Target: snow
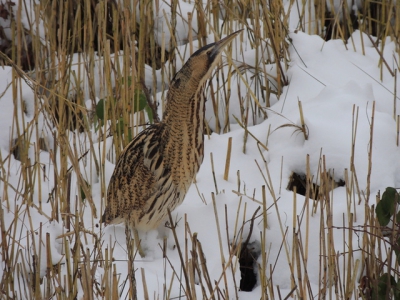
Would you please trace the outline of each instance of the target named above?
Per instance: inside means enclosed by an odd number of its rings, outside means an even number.
[[[194,3],[190,4],[182,1],[178,1],[177,5],[176,24],[176,31],[175,40],[173,46],[178,45],[182,45],[187,43],[189,39],[189,31],[191,25],[192,28],[192,35],[194,40],[198,39],[197,38],[197,15]],[[154,11],[155,32],[154,33],[159,45],[163,44],[162,43],[163,39],[167,42],[165,44],[165,48],[168,52],[171,48],[171,30],[172,30],[170,21],[172,17],[170,4],[166,2],[157,2]],[[137,9],[136,14],[140,23],[140,11]],[[190,27],[189,24],[189,19],[188,14],[192,14]]]
[[[44,31],[43,22],[41,19],[37,20],[35,15],[36,11],[36,7],[39,5],[39,1],[35,0],[27,0],[29,1],[24,1],[24,5],[20,5],[17,3],[10,1],[1,1],[0,4],[5,6],[5,10],[0,18],[0,28],[3,28],[4,35],[0,40],[0,45],[4,43],[4,37],[10,41],[14,40],[12,31],[11,26],[11,20],[14,18],[25,29],[39,36],[43,39],[44,37]],[[26,34],[28,42],[30,39],[29,35]],[[18,43],[18,40],[15,40],[15,43]],[[20,11],[17,9],[20,8]]]
[[[296,212],[293,206],[293,193],[285,189],[292,171],[306,173],[306,157],[309,156],[311,174],[318,178],[321,157],[325,155],[326,169],[334,171],[335,180],[344,179],[345,171],[350,169],[353,134],[356,133],[354,165],[361,190],[366,191],[367,185],[371,119],[374,112],[372,155],[372,170],[370,182],[371,196],[367,205],[374,204],[374,195],[388,186],[400,186],[399,148],[396,144],[396,123],[393,118],[394,80],[387,68],[383,67],[383,75],[378,62],[380,56],[366,36],[356,30],[346,44],[338,40],[326,42],[319,37],[292,30],[290,34],[290,67],[287,73],[289,83],[267,112],[269,119],[258,118],[250,123],[248,130],[260,141],[268,146],[268,152],[261,148],[262,156],[255,140],[249,136],[244,154],[243,150],[244,130],[230,117],[231,131],[225,134],[213,134],[205,139],[205,160],[183,203],[171,215],[179,222],[176,231],[181,248],[186,242],[185,219],[192,233],[196,232],[207,259],[211,280],[221,282],[222,267],[221,256],[228,262],[230,243],[238,238],[240,225],[250,219],[260,205],[267,165],[271,180],[268,186],[279,198],[276,207],[269,208],[266,247],[268,251],[268,264],[276,264],[273,276],[274,283],[285,295],[291,290],[289,265],[282,249],[282,236],[277,214],[278,209],[285,226],[290,227],[294,216],[301,214],[305,200],[303,196],[297,195]],[[49,152],[42,151],[37,159],[32,151],[31,160],[46,166],[41,177],[36,179],[35,190],[42,190],[31,199],[35,205],[29,209],[16,191],[23,189],[20,185],[21,163],[11,155],[10,142],[17,137],[14,117],[16,113],[21,129],[36,116],[34,92],[22,80],[14,95],[10,83],[13,79],[11,68],[5,67],[0,70],[0,107],[0,152],[5,164],[8,187],[1,183],[5,227],[17,226],[18,241],[25,250],[24,256],[30,257],[32,237],[27,238],[27,232],[35,232],[34,243],[41,246],[41,258],[40,275],[44,275],[46,264],[46,233],[50,233],[52,263],[66,262],[63,247],[58,237],[67,231],[60,223],[46,217],[52,215],[52,203],[46,199],[54,186],[54,167]],[[89,182],[97,212],[96,224],[92,223],[93,213],[88,204],[71,201],[71,211],[85,205],[82,222],[86,229],[101,235],[102,249],[112,249],[115,267],[124,279],[127,272],[125,229],[121,226],[98,227],[104,203],[102,199],[102,178],[108,184],[115,165],[107,159],[103,167],[104,175],[97,175],[92,159],[101,157],[111,149],[111,137],[101,143],[93,131],[91,141],[83,134],[71,133],[70,144],[76,139],[82,147],[80,155],[89,149],[88,144],[93,141],[94,147],[80,163],[81,171]],[[165,284],[169,287],[173,272],[179,272],[180,261],[173,237],[169,230],[164,229],[168,238],[166,251],[171,266],[163,258],[163,235],[153,230],[143,236],[143,245],[147,252],[146,258],[136,258],[135,269],[143,268],[149,294],[161,298]],[[338,187],[331,192],[334,200],[333,226],[343,226],[343,215],[347,216],[348,205],[345,187]],[[188,31],[184,18],[194,5],[181,3],[182,17],[178,18],[179,47],[182,60],[177,67],[189,58],[189,52],[185,50]],[[320,211],[310,217],[308,252],[310,258],[319,256]],[[239,76],[233,76],[230,115],[240,116],[238,89],[242,92],[247,89]],[[256,66],[254,50],[250,48],[249,42],[245,38],[241,45],[245,53],[236,52],[235,62]],[[308,260],[308,273],[314,295],[318,293],[319,259]],[[229,295],[235,295],[233,280],[240,281],[239,265],[234,256],[228,278]],[[284,124],[301,125],[298,103],[301,100],[308,138]],[[162,11],[167,8],[159,7],[157,39],[163,34],[168,42],[169,34]],[[229,137],[233,142],[229,179],[223,180],[227,147]],[[387,40],[383,54],[389,65],[394,66],[395,43]],[[333,231],[336,249],[346,249],[348,239],[340,229]],[[263,225],[259,217],[255,223],[250,242],[259,241]],[[259,299],[262,291],[258,285],[251,293],[239,292],[240,299]],[[178,297],[182,292],[177,279],[172,282],[172,293],[169,298]],[[139,270],[136,274],[139,299],[143,299],[142,274]],[[363,211],[365,203],[357,204],[357,224],[363,225]],[[52,139],[44,124],[43,118],[39,117],[40,135]],[[81,191],[74,174],[71,200]],[[206,118],[213,124],[213,114],[210,100],[207,104]],[[245,239],[251,230],[247,222],[243,228],[242,234]],[[216,188],[213,179],[210,154],[213,154]],[[36,131],[29,128],[31,142],[36,142]],[[104,269],[98,267],[96,273],[99,280],[104,276]],[[273,204],[272,196],[267,192],[267,208]],[[221,230],[222,244],[220,249],[217,227]],[[95,90],[96,97],[101,97],[100,84]],[[94,249],[90,238],[84,248]],[[17,210],[30,213],[30,217],[24,214],[15,216]],[[305,237],[305,225],[301,223],[300,232]],[[93,74],[101,74],[101,62]],[[26,103],[26,113],[21,108],[22,100]],[[352,235],[353,244],[357,245],[357,235]],[[286,240],[291,242],[292,234],[290,229]],[[253,91],[258,93],[256,85],[250,84]],[[240,187],[238,187],[238,174],[240,170]],[[73,59],[77,64],[81,59],[77,57]],[[215,208],[213,204],[212,192],[215,196]],[[37,209],[39,201],[43,213]],[[356,253],[354,258],[360,258],[362,254]],[[227,74],[228,66],[221,70]],[[356,121],[358,130],[352,129]],[[193,24],[197,24],[194,13]],[[399,97],[395,99],[399,108]],[[196,287],[199,296],[202,291]],[[194,42],[194,50],[199,46]],[[87,87],[85,82],[81,88]]]

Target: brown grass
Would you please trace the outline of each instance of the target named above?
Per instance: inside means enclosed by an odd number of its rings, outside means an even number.
[[[160,71],[162,92],[176,71],[176,60],[179,56],[175,34],[158,46],[153,32],[157,2],[138,5],[139,1],[100,2],[80,1],[41,1],[31,7],[32,22],[29,27],[17,21],[25,1],[11,14],[12,2],[0,3],[0,16],[10,21],[11,38],[0,46],[0,64],[11,67],[15,79],[8,88],[12,91],[14,107],[27,105],[20,96],[21,85],[28,84],[34,92],[36,114],[29,122],[25,122],[26,115],[16,110],[11,130],[17,138],[10,141],[11,154],[1,156],[0,170],[2,190],[0,210],[0,244],[2,276],[0,280],[1,299],[75,299],[78,294],[83,299],[119,299],[128,289],[129,278],[122,278],[113,260],[116,244],[110,240],[106,249],[101,238],[103,224],[96,225],[105,205],[106,183],[104,168],[108,161],[114,162],[128,141],[128,134],[136,135],[148,122],[147,111],[131,112],[136,103],[133,94],[135,89],[143,91],[156,117],[156,72]],[[319,172],[320,189],[317,201],[310,198],[315,192],[309,170],[306,174],[305,202],[299,215],[293,215],[292,228],[285,227],[277,203],[279,199],[273,187],[267,163],[259,167],[261,176],[265,181],[262,200],[243,194],[238,170],[238,195],[258,201],[263,211],[253,218],[264,223],[260,234],[261,258],[257,261],[262,299],[313,299],[346,299],[355,298],[370,299],[369,291],[377,288],[377,278],[388,269],[398,277],[398,273],[384,257],[392,257],[393,251],[386,244],[375,218],[374,207],[375,200],[368,187],[365,195],[360,191],[354,161],[358,109],[354,111],[353,149],[345,179],[348,211],[342,225],[343,239],[349,242],[344,250],[336,246],[333,235],[332,214],[334,210],[331,177],[321,156]],[[213,165],[220,164],[225,167],[225,180],[229,179],[230,154],[233,147],[243,147],[244,153],[248,137],[257,139],[248,128],[255,120],[267,118],[271,97],[280,99],[283,88],[289,84],[286,72],[290,60],[287,41],[289,13],[298,13],[294,8],[302,6],[302,1],[290,0],[291,10],[286,13],[281,0],[259,1],[237,1],[196,2],[197,24],[188,24],[197,27],[200,44],[204,44],[206,35],[219,36],[242,27],[256,52],[258,67],[244,65],[228,56],[226,63],[231,71],[227,79],[221,69],[216,71],[213,79],[222,92],[211,97],[214,116],[212,127],[217,132],[228,132],[234,117],[246,132],[243,144],[229,140],[226,161],[211,161]],[[179,281],[186,298],[196,300],[195,285],[200,287],[203,299],[236,299],[239,283],[229,280],[239,266],[237,260],[246,237],[242,235],[239,220],[235,226],[235,243],[229,246],[229,253],[222,253],[223,238],[218,220],[225,216],[214,204],[223,273],[217,281],[211,281],[201,241],[190,229],[190,219],[184,222],[188,243],[182,246],[176,236],[174,219],[169,218],[181,265],[172,265],[164,244],[164,267],[174,270],[171,278],[165,278],[164,294],[154,295],[147,290],[146,269],[140,268],[142,285],[132,288],[132,296],[138,288],[144,291],[145,299],[170,299],[173,281]],[[379,54],[383,52],[385,43],[378,44],[377,40],[396,40],[397,51],[394,55],[399,62],[400,2],[364,0],[364,9],[355,15],[346,7],[328,13],[324,1],[316,0],[314,6],[307,4],[300,9],[298,30],[330,39],[341,39],[345,43],[355,29],[355,20],[361,21],[358,29],[369,36]],[[267,213],[276,214],[282,236],[276,238],[290,270],[291,291],[285,295],[273,283],[277,258],[269,257]],[[309,219],[317,211],[320,215],[319,258],[309,257]],[[232,75],[240,79],[248,89],[240,91],[241,115],[233,117],[229,115]],[[313,259],[319,259],[319,278],[318,295],[314,294],[309,281],[309,262]],[[106,126],[98,126],[94,107],[96,97],[107,99],[105,114]],[[175,32],[175,19],[181,14],[177,0],[171,3],[171,22],[169,30]],[[145,64],[151,67],[153,85],[150,89],[144,85]],[[59,235],[46,233],[46,225],[55,221],[62,228]],[[64,259],[54,265],[55,254],[50,246],[57,244]],[[299,111],[302,120],[300,129],[307,140],[307,131],[300,100]],[[381,56],[380,67],[396,74],[396,66],[389,65]],[[49,175],[55,184],[44,199],[41,191],[46,189]],[[16,176],[11,163],[12,154],[21,162]],[[372,164],[373,126],[372,122],[368,164]],[[40,151],[48,151],[51,162],[40,161]],[[98,182],[100,199],[92,197],[92,186]],[[39,214],[48,221],[37,227],[34,218]],[[251,82],[262,87],[263,94],[254,94]],[[40,19],[43,23],[44,31],[42,38],[36,34]],[[363,214],[366,222],[361,226],[355,225],[355,220]],[[89,224],[82,216],[88,209],[93,217]],[[117,133],[117,123],[123,119],[123,135]],[[43,211],[43,205],[50,203],[52,209],[50,215]],[[293,212],[297,209],[297,193],[293,192]],[[239,205],[237,215],[245,215],[246,207]],[[186,51],[191,51],[193,36],[189,36]],[[353,233],[359,234],[358,246],[353,243]],[[107,139],[113,136],[111,149],[107,151]],[[223,101],[225,110],[223,120],[219,112]],[[54,169],[53,175],[45,171],[50,163]],[[13,216],[13,221],[6,224],[4,215]],[[262,141],[257,140],[260,149],[268,150]],[[103,268],[103,276],[98,278],[95,271]],[[39,118],[43,118],[44,132],[39,127]],[[215,193],[219,193],[217,180],[214,175]],[[72,60],[74,53],[79,56],[79,64]],[[399,116],[393,115],[397,122],[397,137],[399,130]],[[361,251],[361,259],[356,259],[353,253]],[[231,281],[236,294],[229,294]],[[275,73],[270,75],[268,67],[274,66]],[[124,83],[129,78],[133,79],[131,85]],[[85,105],[89,98],[94,106]],[[362,210],[359,205],[362,200],[365,204]],[[131,261],[135,253],[129,250]],[[94,232],[87,229],[101,227]],[[266,162],[261,150],[261,161]],[[164,108],[163,97],[159,106]],[[355,46],[348,42],[348,49]],[[211,198],[215,205],[214,193]]]

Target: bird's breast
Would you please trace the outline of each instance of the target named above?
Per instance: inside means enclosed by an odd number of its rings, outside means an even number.
[[[202,130],[194,130],[194,125],[186,124],[181,124],[180,126],[175,128],[170,141],[167,148],[165,150],[165,156],[168,160],[168,163],[171,167],[171,174],[174,184],[181,186],[184,190],[186,192],[198,171],[203,160],[204,152],[204,138]]]

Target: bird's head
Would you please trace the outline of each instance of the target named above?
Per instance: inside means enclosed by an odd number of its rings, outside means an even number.
[[[217,42],[205,46],[196,51],[183,66],[179,72],[177,72],[172,80],[168,91],[166,105],[162,120],[167,123],[171,120],[180,120],[182,116],[191,115],[190,113],[184,114],[183,115],[181,109],[185,109],[189,105],[196,109],[194,112],[199,112],[204,110],[198,108],[202,106],[195,105],[196,101],[191,100],[202,100],[204,104],[205,97],[195,97],[201,95],[205,83],[210,77],[212,71],[220,60],[223,50],[242,30],[239,30],[224,38]]]
[[[239,30],[229,35],[217,42],[209,44],[199,49],[193,54],[182,68],[176,75],[172,82],[172,86],[176,85],[175,88],[182,88],[181,78],[186,77],[185,81],[189,79],[189,81],[194,80],[200,87],[210,76],[210,74],[214,68],[218,63],[222,54],[223,50],[242,30]]]
[[[199,72],[203,71],[207,72],[202,76],[208,77],[209,74],[218,63],[224,49],[242,30],[239,30],[229,35],[217,42],[209,44],[201,48],[194,53],[193,54],[190,59],[194,72],[199,71]]]

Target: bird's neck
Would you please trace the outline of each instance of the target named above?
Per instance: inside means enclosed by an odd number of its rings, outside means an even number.
[[[163,123],[168,131],[169,145],[166,149],[165,155],[166,159],[164,164],[174,166],[182,165],[186,168],[179,168],[173,171],[171,176],[176,184],[181,186],[182,190],[187,191],[203,160],[204,152],[204,115],[205,103],[203,89],[199,84],[190,84],[182,85],[182,83],[177,84],[176,80],[174,80],[168,92],[166,107],[163,117]]]
[[[202,127],[204,120],[204,104],[205,100],[203,94],[203,89],[204,83],[199,82],[192,78],[186,78],[181,76],[174,79],[171,83],[171,85],[167,95],[165,110],[163,116],[163,122],[167,124],[181,125],[190,124],[197,121],[201,122]]]

